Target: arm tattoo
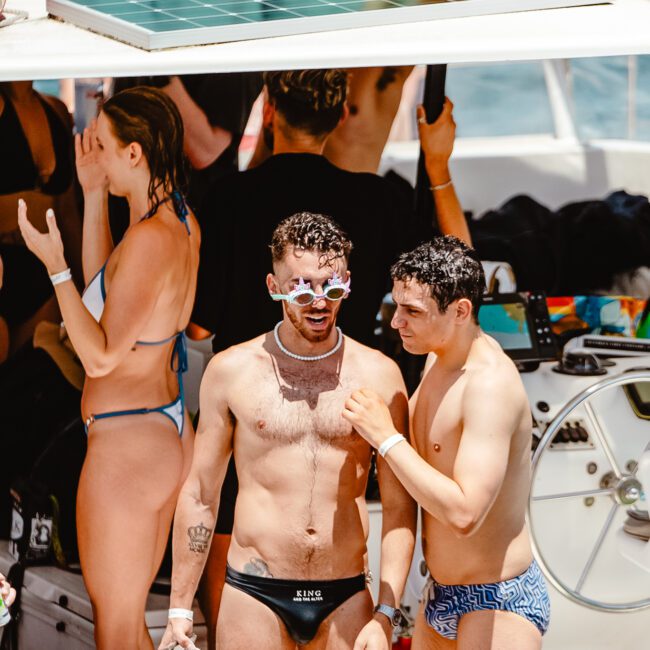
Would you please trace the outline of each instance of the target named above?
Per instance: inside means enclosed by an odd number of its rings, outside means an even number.
[[[243,573],[264,577],[272,578],[273,576],[270,572],[268,566],[262,559],[258,558],[250,558],[250,561],[245,564],[243,568]]]
[[[204,526],[201,521],[200,525],[189,527],[187,531],[189,539],[189,550],[196,553],[206,553],[212,533],[210,529]]]

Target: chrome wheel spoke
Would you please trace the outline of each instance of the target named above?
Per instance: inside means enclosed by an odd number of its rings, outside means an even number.
[[[618,504],[616,502],[610,510],[605,523],[598,537],[590,555],[576,585],[575,592],[579,594],[598,554],[601,548],[607,533],[608,532],[618,508]]]
[[[583,498],[607,495],[611,495],[613,493],[613,489],[609,488],[595,488],[597,489],[561,493],[536,496],[531,497],[532,501],[542,501],[558,499],[574,498],[583,497]]]
[[[593,409],[592,405],[586,400],[584,407],[593,430],[600,443],[607,458],[618,480],[624,475],[620,468],[601,425],[597,415]]]

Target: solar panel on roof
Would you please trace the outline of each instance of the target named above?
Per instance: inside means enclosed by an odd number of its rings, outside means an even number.
[[[224,42],[350,28],[487,14],[599,3],[599,0],[47,0],[47,10],[52,15],[145,49],[153,49]]]

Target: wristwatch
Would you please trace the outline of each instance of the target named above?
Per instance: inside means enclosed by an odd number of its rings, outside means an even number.
[[[374,613],[380,613],[388,617],[393,627],[399,626],[402,620],[402,613],[400,609],[389,606],[389,605],[380,603],[374,607]]]

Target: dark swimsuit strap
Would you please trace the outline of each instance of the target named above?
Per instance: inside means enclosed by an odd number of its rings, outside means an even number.
[[[180,331],[160,341],[136,341],[136,345],[154,346],[163,345],[175,339],[176,339],[173,348],[171,365],[173,372],[182,373],[186,371],[188,362],[186,337],[184,331]]]
[[[161,205],[171,200],[173,204],[175,212],[178,218],[185,226],[188,236],[191,234],[188,221],[187,219],[189,212],[185,198],[181,192],[175,189],[171,194],[166,197],[156,206],[150,209],[146,214],[141,217],[140,221],[148,219],[154,216],[160,206]]]
[[[174,339],[175,339],[174,345],[172,350],[171,365],[171,370],[177,374],[179,386],[179,394],[182,402],[184,405],[184,388],[182,376],[188,369],[187,339],[184,331],[180,331],[175,334],[162,340],[153,342],[145,341],[136,341],[137,345],[151,346],[162,345]]]
[[[148,219],[154,215],[161,204],[171,200],[174,202],[175,211],[180,221],[185,225],[188,235],[191,235],[187,218],[189,213],[185,199],[179,191],[175,190],[171,195],[163,199],[156,207],[151,209],[141,217],[140,221]],[[90,286],[99,274],[100,277],[102,298],[105,302],[106,294],[104,276],[105,270],[109,260],[110,256],[108,257],[100,269],[87,285]],[[171,340],[176,334],[163,341]]]

